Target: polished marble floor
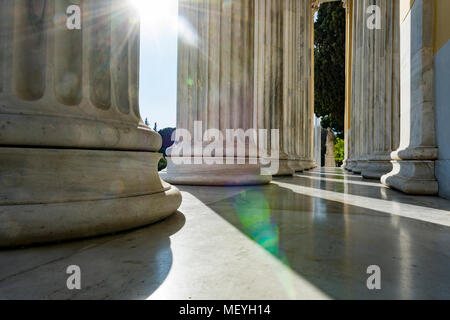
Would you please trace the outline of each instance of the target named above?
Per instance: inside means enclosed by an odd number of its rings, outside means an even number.
[[[276,178],[271,185],[254,187],[182,187],[183,202],[179,212],[160,223],[133,231],[98,238],[52,245],[4,251],[0,251],[0,299],[284,299],[450,299],[450,201],[434,197],[408,196],[385,187],[375,181],[337,169],[317,169],[290,177]],[[66,285],[68,265],[78,265],[81,269],[81,290],[68,290]],[[368,277],[367,268],[372,265],[380,266],[381,273],[381,290],[369,290],[366,284]]]

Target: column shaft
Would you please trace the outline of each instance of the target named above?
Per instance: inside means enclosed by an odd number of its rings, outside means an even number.
[[[400,52],[401,80],[400,145],[398,149],[391,154],[393,170],[380,179],[384,184],[410,194],[438,194],[438,184],[435,177],[435,161],[439,155],[435,140],[434,76],[434,12],[435,0],[417,0],[412,4],[408,1],[400,1],[401,22],[400,29]]]
[[[399,28],[398,5],[395,1],[376,0],[373,4],[380,8],[381,29],[369,28],[366,19],[368,6],[373,3],[369,1],[360,1],[352,3],[353,24],[352,29],[352,43],[351,82],[346,84],[351,87],[350,97],[351,111],[350,121],[352,128],[348,143],[353,153],[346,168],[356,173],[361,173],[364,177],[378,179],[393,168],[388,160],[390,152],[398,146],[399,134],[399,67],[398,32]]]
[[[256,129],[259,121],[266,122],[271,127],[279,126],[276,118],[265,118],[257,104],[262,100],[276,98],[279,64],[276,45],[264,56],[264,69],[276,72],[263,87],[269,89],[265,94],[270,96],[258,95],[254,87],[260,76],[255,71],[255,37],[255,16],[257,9],[259,14],[277,18],[276,8],[271,9],[269,5],[264,9],[259,2],[257,8],[253,0],[235,0],[231,6],[228,1],[207,1],[181,0],[179,4],[179,16],[192,30],[194,41],[186,36],[184,30],[180,30],[178,70],[178,94],[176,143],[168,151],[169,159],[166,180],[175,184],[214,185],[245,184],[261,184],[271,181],[271,175],[262,174],[260,156],[252,151],[258,140]],[[276,38],[278,29],[269,25],[270,36]],[[278,105],[272,101],[271,105],[274,109]],[[246,149],[242,154],[241,149]]]
[[[352,64],[353,58],[352,53],[353,41],[353,26],[352,22],[353,2],[352,0],[347,0],[343,2],[343,4],[346,10],[346,70],[345,82],[346,80],[345,105],[345,114],[344,133],[345,137],[344,146],[344,159],[343,163],[342,168],[348,170],[350,166],[350,162],[352,155],[352,150],[350,141],[352,140],[351,129],[352,129],[351,116],[351,96],[352,88],[351,84],[352,74]]]
[[[399,89],[400,80],[399,73],[400,68],[399,63],[399,30],[400,26],[399,21],[399,6],[398,2],[382,0],[378,0],[377,4],[381,9],[381,15],[383,28],[375,33],[376,41],[375,45],[374,94],[374,99],[372,143],[370,146],[368,167],[362,171],[362,175],[366,178],[379,179],[385,174],[392,170],[392,166],[390,162],[390,153],[398,147],[399,135],[399,116],[400,112],[399,107],[400,98]]]
[[[315,167],[314,156],[314,102],[313,98],[314,82],[313,74],[314,66],[313,36],[314,32],[313,16],[316,11],[317,7],[311,8],[311,1],[296,1],[293,10],[295,23],[293,26],[294,39],[293,66],[287,68],[295,70],[294,81],[294,85],[290,99],[292,99],[290,106],[290,114],[294,121],[292,122],[291,139],[292,146],[290,150],[290,165],[296,171],[308,170]]]
[[[180,193],[158,177],[157,164],[161,156],[157,151],[161,145],[161,136],[144,126],[139,116],[138,93],[139,63],[139,19],[127,1],[87,1],[44,0],[34,1],[19,0],[15,1],[0,1],[0,41],[1,45],[0,68],[0,198],[0,246],[14,246],[91,236],[133,228],[151,223],[168,216],[180,206],[181,198]],[[75,3],[80,4],[82,28],[71,30],[66,27],[66,8]]]
[[[290,2],[287,0],[256,1],[255,31],[256,30],[255,38],[255,60],[257,61],[255,71],[255,109],[258,128],[269,130],[279,130],[279,159],[270,159],[278,162],[278,171],[272,175],[291,175],[295,172],[289,165],[289,154],[292,144],[290,131],[294,128],[292,124],[293,118],[289,112],[290,108],[288,96],[289,88],[289,68],[292,64],[292,53],[285,44],[289,44],[288,30],[293,28],[289,21],[291,12],[286,10],[286,5]],[[270,138],[268,143],[272,145]]]

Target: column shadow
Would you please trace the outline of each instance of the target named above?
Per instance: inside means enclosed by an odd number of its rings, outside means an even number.
[[[72,242],[15,250],[0,251],[0,299],[6,299],[146,299],[164,282],[172,266],[173,258],[170,237],[184,226],[185,218],[182,213],[178,212],[164,220],[152,225],[134,230],[113,235]],[[81,270],[81,290],[68,290],[66,284],[68,276],[65,271],[69,265],[78,265]]]
[[[285,188],[272,184],[267,186],[243,188],[239,193],[225,199],[207,204],[211,209],[302,277],[333,298],[342,299],[450,299],[450,250],[450,233],[448,228],[438,225],[392,215],[386,213],[301,194]],[[371,264],[380,266],[382,273],[382,289],[373,291],[368,289],[366,283],[369,276],[367,269]],[[203,192],[203,188],[189,189],[194,196]]]
[[[390,201],[395,201],[402,204],[407,204],[436,209],[445,210],[450,212],[450,201],[436,196],[425,196],[409,195],[382,185],[381,183],[377,186],[377,180],[364,179],[362,178],[358,181],[353,180],[354,175],[350,174],[350,180],[331,178],[333,180],[326,180],[330,175],[325,173],[326,176],[320,177],[313,175],[309,176],[311,173],[316,174],[319,172],[309,172],[290,177],[277,177],[275,181],[280,181],[301,186],[306,186],[312,188],[346,194]]]

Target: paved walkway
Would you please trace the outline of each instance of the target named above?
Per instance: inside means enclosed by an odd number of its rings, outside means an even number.
[[[317,169],[290,177],[278,178],[270,185],[259,187],[181,187],[184,199],[180,211],[163,222],[134,231],[98,238],[52,245],[0,252],[0,299],[34,298],[53,299],[307,299],[450,298],[450,201],[433,197],[412,197],[386,188],[380,184],[337,169]],[[81,269],[81,290],[69,291],[66,286],[68,265],[78,265]],[[381,290],[368,290],[366,284],[368,276],[367,269],[371,264],[381,267]]]

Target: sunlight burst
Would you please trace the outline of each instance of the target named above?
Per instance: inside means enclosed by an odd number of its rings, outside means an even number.
[[[168,28],[168,27],[176,29],[177,23],[177,0],[129,0],[133,6],[137,9],[140,16],[142,26],[147,29],[150,28],[152,32],[158,31],[164,28]]]

